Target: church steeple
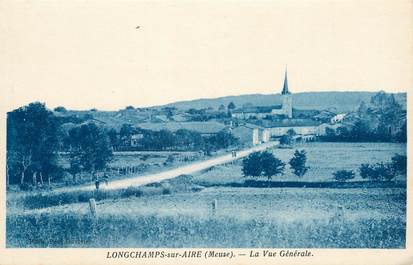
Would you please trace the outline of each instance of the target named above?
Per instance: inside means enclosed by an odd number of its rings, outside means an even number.
[[[282,95],[289,94],[291,93],[288,90],[288,84],[287,71],[287,67],[285,70],[285,75],[284,82],[283,86]]]

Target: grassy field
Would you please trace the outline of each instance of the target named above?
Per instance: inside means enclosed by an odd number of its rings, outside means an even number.
[[[397,153],[402,155],[406,155],[406,144],[390,143],[337,143],[316,142],[297,145],[292,149],[278,149],[276,148],[271,150],[273,154],[287,164],[284,175],[273,177],[274,181],[333,181],[333,172],[344,169],[347,170],[353,170],[357,173],[354,181],[362,180],[358,171],[359,166],[363,163],[373,163],[390,161],[392,156]],[[216,184],[222,184],[234,182],[238,183],[242,182],[246,179],[242,176],[242,164],[239,160],[236,164],[218,166],[208,171],[196,175],[196,178],[199,183],[207,185]],[[306,174],[301,178],[294,175],[289,168],[288,163],[296,149],[304,149],[307,153],[307,164],[310,168]]]
[[[208,188],[198,193],[184,193],[106,201],[98,205],[98,218],[90,217],[87,203],[83,203],[26,211],[24,213],[9,215],[7,219],[7,247],[45,247],[50,246],[69,247],[233,247],[291,247],[400,248],[405,246],[405,191],[401,189],[353,189],[341,190],[319,189],[261,189],[239,188]],[[212,200],[217,200],[217,208],[214,214],[211,207]],[[67,228],[71,233],[66,233]]]
[[[100,194],[101,198],[97,206],[97,216],[93,218],[89,212],[88,194],[79,194],[78,199],[63,204],[60,197],[53,198],[56,206],[36,209],[24,205],[17,209],[12,201],[8,201],[6,228],[6,247],[254,247],[307,248],[311,247],[324,248],[404,248],[406,227],[406,188],[361,188],[339,189],[317,188],[255,188],[215,187],[199,188],[198,184],[205,183],[224,184],[230,182],[243,181],[239,163],[218,166],[190,177],[182,177],[134,190],[119,191],[119,197],[115,194]],[[356,170],[361,163],[371,163],[387,161],[396,153],[406,154],[406,145],[398,144],[374,144],[312,143],[297,147],[307,151],[310,170],[302,181],[331,181],[334,170],[349,169]],[[273,149],[274,154],[285,162],[291,157],[294,149]],[[298,180],[287,169],[288,174],[276,180]],[[34,198],[39,201],[43,199],[47,203],[51,198]],[[214,211],[211,205],[216,201],[217,205]]]

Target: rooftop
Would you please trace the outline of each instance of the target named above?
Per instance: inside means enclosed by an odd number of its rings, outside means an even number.
[[[274,109],[281,109],[282,106],[280,105],[275,105],[271,106],[258,106],[243,108],[234,110],[233,112],[236,113],[272,113],[270,112]]]
[[[269,120],[264,120],[258,121],[262,127],[268,128],[281,127],[301,127],[314,126],[318,126],[322,123],[321,122],[310,119],[286,119],[282,120],[277,120],[273,121]]]
[[[159,131],[165,129],[170,131],[175,132],[180,129],[184,129],[194,131],[196,131],[200,133],[207,134],[217,133],[227,127],[222,123],[216,122],[210,121],[212,122],[172,122],[152,123],[148,123],[150,122],[136,124],[136,126],[143,129],[155,131]]]

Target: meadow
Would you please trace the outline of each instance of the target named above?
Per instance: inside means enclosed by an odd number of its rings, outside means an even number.
[[[7,247],[282,247],[352,248],[403,248],[405,243],[405,191],[401,189],[348,189],[344,190],[310,189],[262,189],[240,188],[208,188],[196,193],[183,193],[105,201],[97,206],[97,217],[93,217],[89,214],[88,203],[80,203],[28,211],[7,216]],[[217,206],[215,211],[210,207],[213,200],[217,200]]]
[[[312,142],[314,143],[297,144],[291,149],[283,149],[275,148],[270,150],[276,157],[283,161],[286,165],[284,174],[273,177],[273,181],[303,181],[308,182],[333,181],[333,173],[338,170],[352,170],[356,173],[356,177],[351,181],[359,181],[363,180],[360,176],[358,170],[359,166],[363,163],[374,163],[390,161],[395,154],[406,155],[406,144],[394,143],[354,143],[320,142]],[[199,184],[208,186],[211,185],[231,183],[240,183],[244,182],[246,178],[242,176],[242,164],[239,160],[237,163],[225,165],[217,166],[207,171],[196,175],[196,179]],[[296,149],[305,150],[307,154],[307,165],[310,167],[307,173],[301,178],[294,175],[289,168],[288,163]],[[405,178],[399,176],[396,180],[405,181]]]
[[[81,200],[46,206],[49,198],[44,198],[46,204],[35,207],[22,205],[17,209],[13,203],[8,201],[6,228],[6,247],[245,247],[316,248],[404,248],[406,228],[406,188],[358,188],[340,189],[318,188],[259,188],[212,186],[202,188],[199,184],[206,183],[217,185],[236,181],[241,182],[246,178],[242,177],[240,162],[236,163],[218,166],[191,176],[179,177],[175,179],[109,194],[102,190],[101,199],[97,204],[97,216],[91,216],[86,197]],[[390,160],[394,153],[405,154],[407,145],[397,144],[383,144],[311,143],[296,147],[307,151],[308,163],[311,168],[302,180],[309,181],[332,181],[332,172],[341,169],[349,169],[356,170],[361,163],[372,163]],[[272,149],[273,153],[285,162],[291,157],[294,149]],[[298,179],[287,170],[286,176],[277,177],[276,181]]]

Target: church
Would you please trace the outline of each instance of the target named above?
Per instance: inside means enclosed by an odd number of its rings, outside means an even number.
[[[297,137],[304,139],[314,139],[316,136],[325,134],[325,126],[320,126],[321,122],[311,118],[312,112],[307,110],[299,110],[295,109],[293,114],[293,104],[292,95],[289,89],[288,82],[287,69],[284,75],[284,80],[281,93],[281,105],[271,106],[254,106],[241,108],[233,111],[232,116],[233,118],[238,119],[238,128],[234,128],[233,131],[237,136],[242,136],[241,130],[251,130],[252,142],[255,145],[263,142],[267,142],[271,139],[281,137],[291,130],[295,132]],[[301,117],[303,113],[307,113],[305,117]]]
[[[272,116],[279,116],[283,118],[293,119],[293,109],[292,96],[289,90],[288,84],[287,69],[285,73],[283,86],[281,94],[282,105],[270,106],[260,106],[244,108],[233,111],[232,116],[233,118],[244,119],[259,119],[266,118]]]
[[[287,70],[285,72],[284,82],[282,91],[281,96],[282,100],[282,104],[281,109],[272,109],[271,114],[274,115],[283,115],[288,118],[291,119],[292,117],[292,98],[291,94],[288,89],[288,85]]]

